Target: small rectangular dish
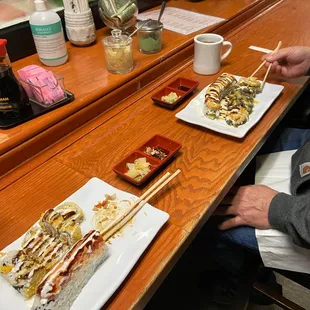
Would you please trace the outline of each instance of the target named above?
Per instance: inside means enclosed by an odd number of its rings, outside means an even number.
[[[197,88],[199,82],[183,78],[178,78],[167,86],[162,89],[151,97],[154,103],[169,109],[174,109],[190,94]]]
[[[139,186],[145,182],[173,156],[178,152],[182,145],[179,143],[163,136],[159,135],[155,135],[149,140],[140,146],[139,148],[128,155],[121,161],[113,167],[113,171],[131,183],[135,185]]]

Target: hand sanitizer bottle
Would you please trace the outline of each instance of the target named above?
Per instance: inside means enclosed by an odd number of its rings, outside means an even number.
[[[56,12],[47,9],[46,0],[34,0],[36,11],[31,15],[30,20],[30,25],[36,48],[40,61],[44,64],[48,66],[56,66],[64,64],[68,60],[68,55],[61,22],[60,18]]]

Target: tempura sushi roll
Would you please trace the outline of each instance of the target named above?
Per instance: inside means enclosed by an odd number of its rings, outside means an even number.
[[[259,81],[254,77],[251,77],[247,78],[242,78],[240,79],[238,84],[242,87],[243,86],[247,87],[252,90],[256,92],[254,93],[256,94],[261,92],[261,85],[260,81]],[[254,96],[255,98],[255,95]]]
[[[253,98],[248,98],[244,100],[243,99],[242,105],[247,111],[250,115],[252,113],[254,105],[254,101]]]
[[[234,109],[227,115],[225,120],[228,125],[232,126],[237,127],[244,124],[248,121],[249,115],[246,109],[243,108],[239,110],[238,109]]]
[[[220,103],[218,102],[213,101],[209,100],[207,104],[206,102],[205,109],[206,107],[205,113],[209,118],[213,120],[214,119],[218,118],[219,116],[220,111],[221,107]]]
[[[225,73],[223,73],[219,78],[208,87],[205,97],[204,114],[210,118],[213,119],[218,118],[219,116],[220,111],[221,107],[221,100],[229,93],[236,83],[236,80],[233,75]]]

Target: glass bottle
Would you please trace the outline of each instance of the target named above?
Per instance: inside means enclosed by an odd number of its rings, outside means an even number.
[[[7,41],[4,39],[0,39],[0,118],[13,118],[21,116],[26,109],[30,107],[29,99],[24,89],[15,77],[13,72],[11,66],[10,60],[6,50],[6,45]]]
[[[105,50],[105,54],[106,58],[107,68],[110,73],[119,74],[124,74],[130,72],[133,68],[133,57],[132,42],[132,38],[126,35],[122,35],[122,31],[117,29],[111,30],[112,36],[107,37],[103,39],[103,43]]]

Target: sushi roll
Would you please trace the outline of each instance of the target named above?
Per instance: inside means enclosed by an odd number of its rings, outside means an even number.
[[[220,110],[221,106],[219,102],[209,100],[206,104],[206,113],[205,113],[209,118],[213,120],[214,119],[219,117]]]
[[[247,78],[242,78],[240,79],[238,84],[241,86],[244,86],[255,91],[255,95],[256,94],[261,92],[261,85],[260,81],[259,81],[254,77],[251,77]]]
[[[205,97],[204,114],[208,116],[210,119],[214,119],[219,117],[221,106],[221,102],[224,97],[230,92],[237,82],[233,75],[225,73],[223,73],[216,81],[211,84],[207,90]]]
[[[228,125],[235,127],[237,127],[244,124],[248,121],[249,117],[249,115],[246,109],[242,108],[240,109],[234,109],[227,115],[225,120]]]

